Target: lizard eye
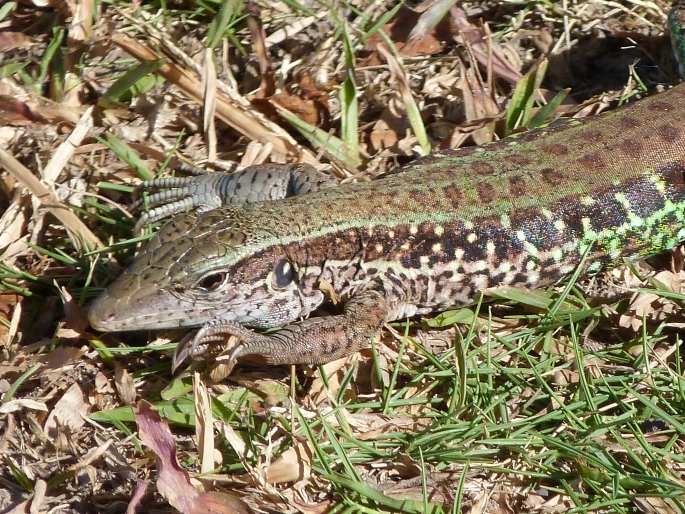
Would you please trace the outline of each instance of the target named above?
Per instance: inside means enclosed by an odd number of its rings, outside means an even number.
[[[285,288],[294,280],[294,271],[293,267],[287,259],[280,259],[275,266],[273,274],[272,283],[273,287],[281,289]]]
[[[219,288],[224,282],[228,274],[224,271],[219,271],[221,272],[212,273],[202,278],[197,284],[201,288],[207,291],[213,291]]]

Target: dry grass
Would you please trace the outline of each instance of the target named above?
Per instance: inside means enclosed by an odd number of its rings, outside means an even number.
[[[634,268],[620,268],[598,279],[532,294],[511,291],[494,302],[388,328],[372,350],[318,369],[238,369],[224,384],[207,387],[199,377],[171,376],[169,355],[179,334],[94,335],[83,318],[83,306],[130,260],[140,239],[132,237],[131,191],[141,179],[167,173],[179,159],[222,170],[264,162],[307,161],[339,177],[371,178],[432,149],[484,143],[547,122],[560,114],[587,116],[674,82],[667,44],[661,36],[666,2],[484,2],[460,4],[443,15],[446,2],[425,2],[411,9],[388,2],[254,2],[149,2],[139,7],[126,2],[25,0],[0,4],[0,264],[0,512],[87,512],[162,511],[170,504],[185,512],[594,512],[684,512],[685,397],[679,329],[683,326],[682,260],[679,254]],[[170,433],[147,407],[139,404],[137,424],[132,406],[147,399],[171,426]],[[517,83],[534,85],[533,95],[512,97]]]

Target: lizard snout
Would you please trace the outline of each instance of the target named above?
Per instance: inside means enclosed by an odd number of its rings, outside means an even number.
[[[99,331],[106,332],[117,330],[117,328],[112,326],[112,323],[115,319],[115,307],[112,301],[106,295],[102,294],[92,302],[88,308],[87,314],[88,320],[92,328]]]

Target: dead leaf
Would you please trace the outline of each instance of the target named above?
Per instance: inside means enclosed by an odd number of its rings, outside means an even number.
[[[3,124],[20,126],[32,123],[45,123],[48,121],[33,110],[26,102],[13,98],[4,95],[0,95],[0,116],[2,114]]]
[[[516,68],[504,57],[505,53],[493,39],[488,31],[471,23],[462,8],[452,7],[450,11],[453,21],[460,35],[463,44],[468,45],[471,49],[477,61],[483,66],[492,70],[493,74],[502,78],[514,84],[520,80],[523,76],[520,70]]]
[[[217,90],[217,84],[216,68],[212,49],[206,47],[203,58],[202,79],[201,85],[203,93],[203,131],[207,145],[207,157],[211,163],[217,159],[217,141],[215,121]]]
[[[147,480],[142,480],[137,483],[132,496],[127,507],[126,514],[135,514],[137,508],[140,504],[147,490],[147,488],[150,482]]]
[[[37,43],[33,38],[21,32],[4,31],[0,33],[0,52],[8,52],[12,50],[16,50],[25,48],[29,48]]]
[[[86,402],[82,390],[78,384],[74,383],[57,402],[47,418],[43,428],[45,435],[52,440],[57,440],[58,436],[66,431],[70,434],[76,433],[84,424],[89,411],[89,407]]]
[[[32,399],[24,398],[22,399],[14,399],[0,404],[0,414],[7,414],[27,409],[47,412],[48,409],[44,402],[37,401]]]
[[[333,505],[333,501],[324,501],[317,503],[307,503],[303,502],[300,498],[294,497],[291,501],[293,505],[297,507],[298,510],[305,514],[324,514],[330,511]]]
[[[292,95],[286,92],[281,92],[270,97],[270,101],[288,110],[310,125],[319,126],[321,123],[321,119],[315,101],[313,100],[304,99],[298,96]]]
[[[249,509],[247,505],[243,502],[237,494],[224,492],[208,492],[200,495],[195,502],[188,514],[251,514],[253,511]]]
[[[214,420],[211,405],[211,400],[206,386],[202,381],[199,373],[195,372],[193,376],[193,384],[194,402],[196,418],[196,435],[198,447],[200,451],[200,469],[201,473],[208,473],[214,470],[215,465],[214,456]]]
[[[93,34],[92,21],[94,20],[95,0],[68,0],[69,11],[72,15],[68,33],[69,37],[69,43],[73,45],[73,43],[84,43],[91,40]]]
[[[60,202],[52,191],[39,180],[36,176],[9,153],[0,148],[0,164],[29,190],[40,204],[57,217],[69,232],[75,248],[83,248],[85,243],[86,248],[97,248],[102,247],[102,243],[84,223],[69,209]]]
[[[342,370],[346,369],[346,365],[349,361],[349,357],[345,357],[323,364],[323,371],[327,379],[325,382],[317,371],[316,377],[309,389],[309,396],[314,405],[321,405],[328,404],[330,400],[336,397],[339,391],[342,378]]]
[[[167,423],[161,420],[159,415],[148,402],[140,400],[135,409],[135,414],[139,436],[144,445],[151,449],[156,455],[158,474],[156,485],[158,491],[170,505],[182,512],[187,513],[191,512],[199,495],[198,491],[191,485],[188,473],[177,462],[175,441]]]
[[[45,502],[46,498],[47,486],[47,482],[41,479],[37,479],[33,486],[33,497],[31,501],[31,505],[29,511],[30,514],[38,514],[44,512],[45,508],[41,508]]]
[[[228,493],[220,492],[212,492],[200,493],[191,485],[189,474],[177,462],[175,441],[167,423],[161,420],[159,415],[148,402],[140,400],[135,409],[135,413],[139,436],[144,445],[151,449],[155,453],[158,469],[157,490],[170,505],[185,514],[249,514],[247,507],[239,497]]]
[[[70,346],[59,346],[45,355],[41,355],[38,360],[44,364],[44,369],[47,371],[61,371],[79,361],[83,355],[84,351],[82,349]]]
[[[318,162],[314,155],[307,149],[299,145],[285,130],[249,109],[249,105],[244,98],[230,98],[225,88],[217,93],[217,102],[216,111],[217,117],[236,130],[250,138],[265,143],[273,143],[274,152],[284,158],[289,157],[298,162],[305,162],[316,166]],[[202,102],[200,82],[191,70],[167,61],[157,72],[177,86],[192,99]],[[122,34],[114,34],[111,41],[138,59],[144,61],[156,60],[160,57],[157,53],[150,48],[129,37]]]
[[[246,4],[248,14],[247,19],[247,24],[250,31],[254,50],[259,64],[260,77],[259,98],[270,98],[275,92],[275,80],[266,43],[266,34],[260,18],[261,13],[258,4],[249,0]]]
[[[86,313],[84,308],[79,305],[74,299],[70,292],[63,286],[61,286],[55,282],[56,289],[58,290],[62,301],[65,315],[65,328],[61,328],[62,332],[57,336],[66,339],[78,338],[89,329],[89,324]]]
[[[387,112],[387,108],[380,117],[374,124],[369,136],[369,140],[371,147],[375,152],[379,152],[385,149],[393,148],[398,141],[397,131],[393,129],[384,118],[384,114]]]
[[[0,317],[1,317],[8,322],[15,319],[15,313],[18,308],[20,313],[21,309],[21,302],[23,301],[23,297],[16,293],[8,291],[0,293]],[[3,322],[0,326],[0,347],[9,345],[16,332],[11,330]]]
[[[467,124],[462,124],[458,129],[463,135],[467,125],[471,128],[469,132],[475,143],[479,145],[493,141],[495,133],[494,119],[500,114],[500,109],[494,97],[494,93],[483,81],[474,67],[465,67],[462,62],[462,78],[458,82],[458,86],[463,95],[465,113]],[[455,147],[456,141],[451,141],[451,146]]]
[[[304,480],[309,480],[311,473],[311,466],[313,453],[309,443],[297,442],[280,455],[278,459],[269,466],[266,471],[266,478],[267,482],[273,484],[291,482],[298,482]]]
[[[135,403],[137,394],[134,381],[126,368],[115,362],[115,386],[120,397],[123,402],[128,405],[131,405]]]
[[[391,39],[400,55],[410,57],[415,57],[421,55],[431,55],[443,51],[445,42],[452,39],[450,24],[444,19],[425,32],[423,28],[419,28],[414,38],[410,39],[412,32],[417,26],[421,16],[411,9],[403,7],[398,12],[390,23],[386,24],[382,29]],[[367,48],[373,52],[363,61],[363,65],[380,65],[383,61],[376,52],[377,46],[383,42],[383,38],[378,34],[373,34],[367,41]]]

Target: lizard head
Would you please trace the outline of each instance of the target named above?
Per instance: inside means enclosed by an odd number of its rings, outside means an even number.
[[[266,219],[265,214],[251,209],[221,208],[201,214],[190,213],[178,216],[165,224],[122,274],[90,306],[88,316],[92,327],[101,331],[120,331],[200,326],[212,320],[236,321],[247,326],[266,328],[293,322],[307,315],[323,302],[323,295],[318,289],[308,291],[302,287],[296,263],[289,257],[280,237],[287,221],[280,219]]]

